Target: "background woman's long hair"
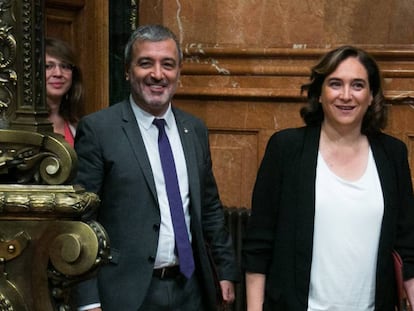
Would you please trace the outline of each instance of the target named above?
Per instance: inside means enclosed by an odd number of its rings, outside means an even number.
[[[47,54],[62,61],[63,62],[72,65],[72,84],[69,90],[62,99],[59,109],[59,112],[63,119],[73,124],[77,124],[79,120],[83,105],[83,93],[82,76],[73,49],[66,42],[56,38],[49,37],[45,39],[45,50]]]

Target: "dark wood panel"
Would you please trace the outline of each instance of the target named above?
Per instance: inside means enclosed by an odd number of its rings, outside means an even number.
[[[45,3],[46,7],[51,8],[67,9],[72,10],[78,10],[82,9],[85,5],[85,0],[46,0]]]
[[[75,11],[70,11],[46,8],[46,19],[45,23],[46,27],[46,35],[54,37],[59,38],[68,42],[75,50],[79,50],[79,44],[77,41],[76,30],[77,24],[76,26],[77,17],[79,13]]]

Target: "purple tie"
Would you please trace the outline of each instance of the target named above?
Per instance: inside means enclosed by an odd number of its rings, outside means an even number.
[[[154,119],[153,123],[156,125],[159,131],[158,144],[162,168],[165,180],[166,188],[170,209],[175,237],[175,242],[179,260],[181,273],[188,279],[192,276],[195,268],[193,254],[191,244],[189,240],[189,236],[185,222],[183,208],[175,165],[174,159],[169,141],[165,131],[165,119]]]

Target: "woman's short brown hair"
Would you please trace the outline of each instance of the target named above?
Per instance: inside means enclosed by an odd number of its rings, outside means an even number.
[[[373,99],[372,105],[370,105],[363,119],[361,132],[365,134],[378,132],[385,128],[387,120],[387,112],[382,87],[380,71],[375,59],[362,49],[346,45],[332,50],[323,56],[321,60],[311,69],[310,82],[301,86],[301,92],[307,92],[308,104],[300,110],[301,117],[307,125],[316,125],[321,124],[324,118],[324,113],[319,99],[322,91],[322,86],[327,76],[334,72],[339,65],[346,59],[350,57],[354,57],[363,65],[367,72],[369,85]]]

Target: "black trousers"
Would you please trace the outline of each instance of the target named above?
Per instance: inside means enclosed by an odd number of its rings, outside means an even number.
[[[203,311],[202,300],[202,295],[198,281],[196,276],[194,275],[188,280],[183,278],[165,279],[160,279],[156,277],[153,277],[146,297],[142,305],[138,311],[193,311],[198,310]]]

